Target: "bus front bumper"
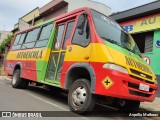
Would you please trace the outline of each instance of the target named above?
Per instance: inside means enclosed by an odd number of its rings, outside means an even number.
[[[113,70],[107,70],[109,69],[105,70],[105,74],[106,73],[108,74],[102,77],[104,78],[96,82],[96,94],[118,98],[125,99],[141,101],[148,101],[152,102],[155,99],[158,88],[158,85],[156,84],[152,84],[136,79],[131,77],[130,75]],[[149,91],[144,91],[139,89],[140,84],[141,84],[149,86]]]

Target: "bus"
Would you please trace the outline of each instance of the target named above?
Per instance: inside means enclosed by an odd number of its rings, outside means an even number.
[[[13,76],[11,84],[13,88],[24,89],[32,82],[45,85],[51,87],[60,88],[67,91],[68,97],[68,103],[70,110],[78,114],[83,114],[89,111],[92,111],[95,105],[98,101],[103,100],[103,102],[110,103],[120,109],[125,111],[130,110],[138,110],[140,103],[145,101],[152,102],[155,98],[158,87],[156,77],[148,64],[144,61],[134,40],[122,27],[109,17],[99,12],[87,7],[84,7],[57,17],[51,20],[47,21],[23,31],[21,31],[16,34],[7,56],[5,64],[5,71],[9,74]],[[58,92],[58,89],[53,90],[53,92]]]

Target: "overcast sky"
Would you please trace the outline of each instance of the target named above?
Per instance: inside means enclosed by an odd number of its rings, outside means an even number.
[[[4,30],[4,28],[8,31],[13,30],[14,26],[14,24],[18,23],[18,19],[20,18],[32,10],[37,7],[41,7],[45,5],[46,4],[52,0],[1,0],[0,7],[0,30]],[[145,4],[156,0],[95,0],[93,1],[101,2],[107,5],[108,6],[112,9],[112,12],[122,11],[125,10]]]

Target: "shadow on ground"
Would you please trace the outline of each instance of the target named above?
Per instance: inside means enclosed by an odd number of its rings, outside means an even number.
[[[124,119],[128,119],[125,117],[129,117],[130,111],[129,113],[125,113],[117,110],[111,107],[102,105],[96,104],[94,111],[90,112],[88,112],[88,114],[82,116],[78,115],[75,114],[69,111],[64,111],[62,116],[62,113],[62,110],[61,113],[54,111],[57,116],[57,117],[61,117],[63,116],[64,117],[120,117]],[[56,102],[58,102],[65,105],[68,105],[67,98],[67,93],[62,91],[61,91],[57,93],[56,93],[57,91],[50,92],[49,90],[43,89],[38,87],[30,86],[27,89],[27,91],[30,91],[34,93],[38,93],[38,94],[43,96]],[[141,107],[137,113],[140,112],[150,112],[145,109],[141,109]],[[136,117],[136,120],[139,118],[141,119],[145,119],[147,118]],[[60,113],[61,115],[61,116],[59,116]]]

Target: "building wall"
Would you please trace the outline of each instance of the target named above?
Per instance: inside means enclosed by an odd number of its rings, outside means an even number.
[[[3,40],[4,39],[8,36],[7,35],[11,34],[11,32],[7,31],[0,31],[0,44]]]
[[[35,18],[39,16],[40,15],[39,12],[39,8],[37,8],[35,9],[21,18],[23,20],[27,22],[31,20],[35,17]]]
[[[18,23],[14,25],[14,29],[17,29],[18,27]]]
[[[143,56],[147,56],[148,57],[150,61],[150,65],[156,75],[160,75],[160,47],[159,49],[156,45],[157,40],[160,40],[160,28],[159,30],[155,30],[154,32],[153,47],[153,52],[149,53],[143,53]]]
[[[39,16],[40,16],[39,8],[38,7],[34,9],[22,17],[19,19],[21,19],[25,22],[27,23],[32,20],[34,19],[32,18],[35,18]],[[14,26],[14,30],[12,31],[14,35],[18,30],[19,32],[19,23],[15,24]],[[34,22],[40,23],[38,22],[41,21],[43,22],[43,20],[39,20]],[[32,24],[31,22],[30,27]],[[17,21],[19,22],[19,20]]]
[[[45,21],[42,19],[38,19],[40,20],[36,20],[34,24],[35,25],[39,24]]]
[[[111,13],[111,8],[110,8],[107,6],[101,3],[96,2],[89,0],[63,0],[69,3],[68,6],[68,12],[69,12],[82,7],[89,7],[94,9],[106,15],[110,15]]]
[[[68,6],[68,5],[58,10],[47,15],[43,17],[43,21],[44,21],[54,18],[67,12]]]

